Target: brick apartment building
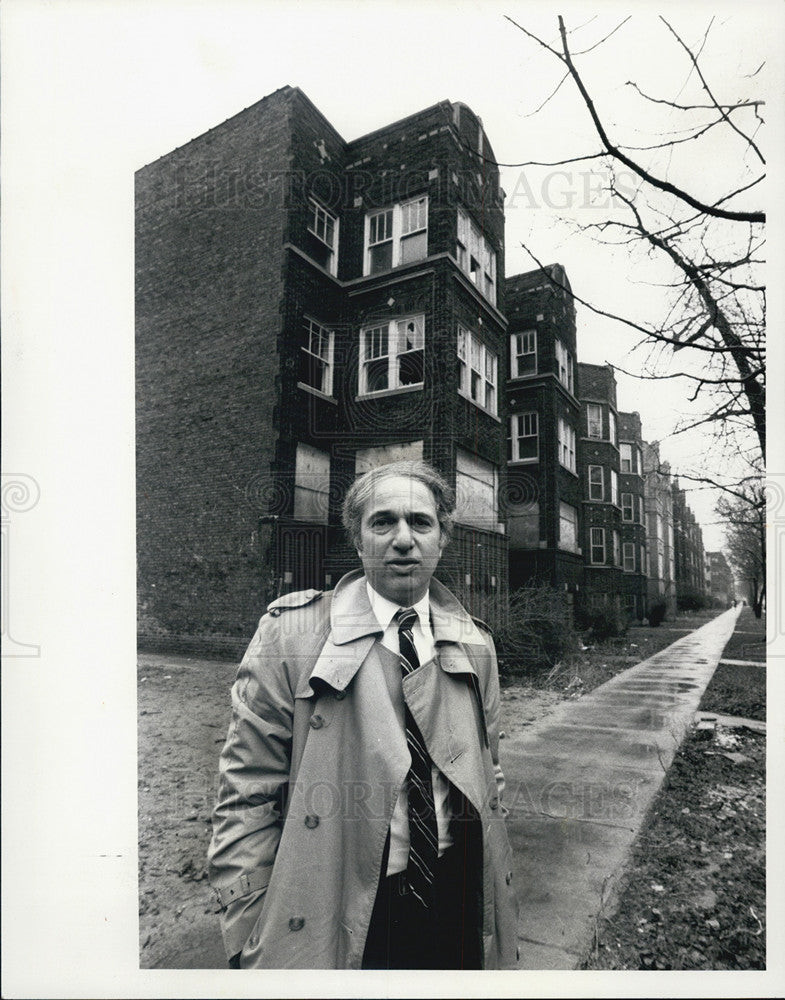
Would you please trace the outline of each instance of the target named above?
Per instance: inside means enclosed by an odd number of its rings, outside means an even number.
[[[667,616],[674,616],[676,609],[676,592],[673,521],[673,501],[669,463],[661,461],[658,442],[647,443],[643,441],[643,454],[645,485],[646,530],[648,557],[648,599],[649,607],[664,601]]]
[[[707,570],[706,587],[708,596],[721,607],[728,607],[736,598],[734,581],[732,572],[723,551],[705,552]]]
[[[575,309],[567,277],[560,265],[504,279],[504,196],[482,121],[466,105],[445,101],[347,143],[298,88],[285,87],[136,172],[137,559],[140,633],[162,637],[248,636],[266,600],[296,588],[328,588],[357,563],[340,526],[340,505],[355,474],[398,457],[421,457],[435,465],[457,489],[457,527],[438,574],[474,612],[495,624],[506,607],[508,588],[533,580],[558,588],[580,609],[610,607],[638,617],[673,584],[672,490],[641,458],[642,435],[638,414],[618,414],[612,368],[578,363]],[[654,545],[654,577],[647,582],[643,544]],[[648,530],[641,523],[642,496]]]
[[[567,277],[561,265],[550,265],[546,274],[536,271],[508,278],[505,283],[505,306],[509,323],[510,365],[506,389],[508,420],[508,527],[510,550],[510,584],[513,588],[531,580],[540,580],[566,593],[573,604],[583,583],[583,559],[581,545],[582,497],[578,471],[577,444],[580,425],[575,310]]]
[[[285,87],[138,172],[136,229],[138,574],[142,627],[174,633],[248,634],[265,599],[299,587],[327,587],[356,562],[339,527],[340,502],[355,473],[397,457],[421,457],[433,463],[458,489],[457,529],[439,574],[479,615],[490,615],[507,587],[507,538],[498,499],[506,490],[502,407],[508,343],[499,276],[504,274],[503,197],[492,151],[478,118],[467,106],[445,101],[347,144],[299,88]]]
[[[619,452],[620,464],[619,483],[621,514],[622,596],[623,607],[628,617],[633,620],[639,620],[646,616],[648,601],[646,530],[645,485],[643,463],[643,444],[641,420],[638,411],[618,413]]]
[[[579,474],[583,491],[583,550],[585,554],[584,578],[588,607],[594,610],[609,608],[621,613],[624,582],[622,563],[622,516],[620,492],[620,460],[615,376],[610,366],[579,363],[578,368],[581,410],[579,457]]]
[[[679,485],[676,477],[671,486],[673,498],[672,505],[673,515],[674,563],[677,606],[682,607],[694,606],[696,601],[702,603],[707,595],[705,575],[703,538],[701,528],[687,502],[685,492]]]

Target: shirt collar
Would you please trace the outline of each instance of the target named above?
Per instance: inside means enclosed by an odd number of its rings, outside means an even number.
[[[401,605],[392,602],[375,591],[366,578],[366,586],[369,600],[373,612],[380,626],[386,631],[395,616],[401,608]],[[427,592],[420,601],[411,606],[417,613],[420,624],[424,630],[429,624],[430,612],[429,594]]]

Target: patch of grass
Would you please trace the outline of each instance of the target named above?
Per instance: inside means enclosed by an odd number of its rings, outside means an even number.
[[[751,608],[744,607],[738,619],[736,627],[732,636],[723,651],[722,658],[744,660],[754,660],[762,662],[766,661],[766,618],[765,613],[761,619],[756,619]]]
[[[764,721],[766,717],[766,667],[719,664],[704,694],[700,704],[700,710]]]

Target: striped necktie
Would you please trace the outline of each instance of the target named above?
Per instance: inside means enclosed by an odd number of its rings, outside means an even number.
[[[432,782],[432,762],[427,750],[421,732],[404,700],[405,724],[407,744],[411,757],[411,764],[408,776],[408,809],[410,844],[407,877],[412,892],[425,907],[429,907],[432,900],[432,890],[438,854],[438,838]],[[420,666],[413,639],[413,627],[418,618],[416,610],[410,608],[399,611],[396,617],[399,625],[399,642],[404,677]]]

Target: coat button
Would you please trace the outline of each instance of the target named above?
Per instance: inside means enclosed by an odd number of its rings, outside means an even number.
[[[508,872],[505,877],[506,883],[508,885],[510,885],[513,877],[512,872]]]
[[[311,728],[316,729],[320,729],[324,724],[324,719],[320,714],[316,713],[317,714],[312,715],[309,720]]]
[[[346,696],[346,691],[344,690],[338,690],[335,695],[335,699],[339,701],[343,700]]]
[[[318,816],[314,815],[306,815],[304,820],[305,826],[309,829],[314,829],[318,826],[320,821]]]
[[[305,919],[301,917],[291,917],[288,922],[288,926],[290,931],[299,931],[304,927],[305,923]]]

